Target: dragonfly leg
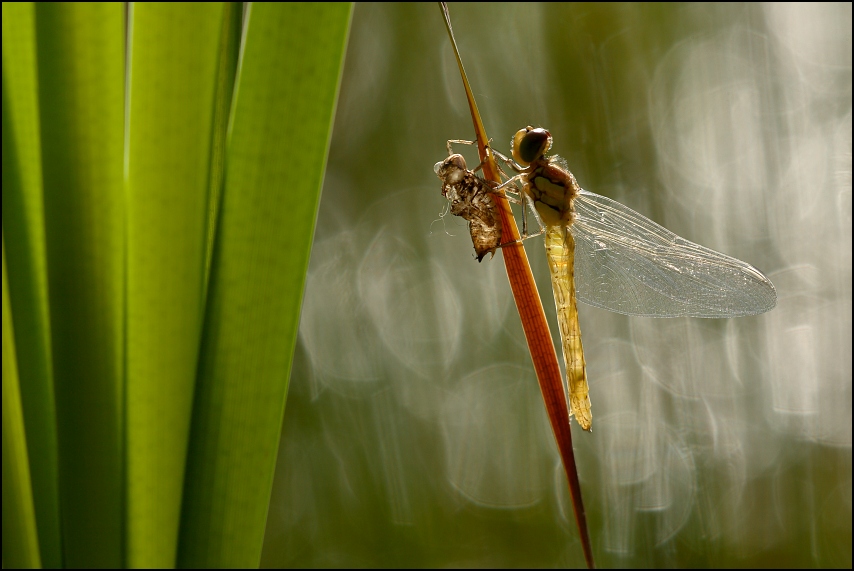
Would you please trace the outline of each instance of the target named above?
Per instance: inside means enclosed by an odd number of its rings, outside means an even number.
[[[522,182],[523,184],[526,179],[527,174],[518,174],[513,177],[506,180],[491,190],[494,192],[505,189],[509,186],[513,186],[513,182]]]
[[[514,161],[495,149],[491,145],[492,139],[489,139],[486,146],[493,154],[496,157],[509,166],[517,172],[522,172],[526,170]],[[506,181],[499,187],[493,190],[503,190],[518,195],[518,191],[507,190],[507,187],[512,186],[511,181],[519,180],[519,176],[510,178],[496,161],[495,165],[500,174]],[[477,145],[476,141],[457,139],[450,139],[446,144],[449,156],[453,155],[452,144]],[[483,168],[488,158],[480,162],[481,163],[470,172],[475,173]],[[522,203],[509,197],[508,199],[512,202],[518,204]]]
[[[527,209],[523,208],[523,236],[530,237],[537,236],[545,232],[545,226],[535,206],[534,201],[530,195],[526,193],[523,193],[524,199],[528,207]],[[529,209],[538,225],[539,229],[535,234],[528,236],[527,231],[527,218],[526,213]]]
[[[462,140],[447,140],[447,149],[450,157],[453,153],[452,144],[477,145],[476,141]],[[494,150],[491,146],[492,139],[490,139],[487,144],[487,148],[491,150],[495,156],[499,156],[502,161],[507,161],[508,159],[502,154]],[[506,179],[510,178],[503,170],[497,162],[496,166],[500,174]],[[474,172],[479,171],[483,166],[487,159],[486,159],[471,171]]]
[[[452,144],[476,145],[477,143],[476,141],[462,140],[457,140],[453,139],[447,141],[447,149],[450,155],[454,154],[452,148]],[[487,147],[491,149],[491,144],[492,138],[487,143]],[[502,160],[504,160],[504,156],[502,154]]]
[[[508,188],[503,189],[505,198],[510,202],[514,204],[523,204],[521,199],[519,190],[515,186],[513,191]],[[501,194],[497,191],[496,194]],[[495,191],[490,190],[491,192],[495,192]]]
[[[519,204],[524,203],[528,208],[523,207],[522,212],[522,240],[541,235],[545,232],[545,226],[539,214],[536,210],[533,199],[526,193],[521,193],[523,200],[512,200],[512,202]],[[529,235],[527,226],[528,222],[527,213],[529,209],[538,225],[539,231]]]
[[[524,188],[521,190],[514,184],[521,181],[523,185],[528,184],[527,178],[528,174],[524,173],[510,178],[503,183],[490,189],[491,192],[497,192],[504,191],[505,198],[511,203],[523,205],[522,210],[522,236],[520,240],[507,243],[508,245],[520,242],[533,237],[541,235],[545,232],[545,226],[535,206],[535,202],[528,192],[526,192]],[[539,230],[529,235],[527,225],[527,214],[529,210],[537,223]],[[493,150],[496,155],[501,154]]]
[[[520,239],[508,242],[503,243],[497,246],[499,248],[503,248],[507,246],[513,246],[511,245],[522,244],[526,240],[542,235],[545,231],[545,227],[539,231],[533,234],[529,235],[524,235],[520,237]]]
[[[515,171],[519,173],[525,172],[526,168],[519,165],[513,160],[491,146],[492,138],[487,143],[487,147],[492,150],[493,154]],[[447,140],[447,149],[450,157],[453,153],[452,148],[452,144],[476,145],[476,141],[462,140],[452,140]],[[498,168],[505,177],[506,178],[510,178],[500,169],[500,165]]]
[[[530,209],[539,227],[538,231],[532,234],[528,234],[527,229],[527,209],[523,207],[523,221],[522,236],[517,240],[500,244],[499,248],[516,244],[520,244],[527,240],[544,234],[546,230],[541,218],[535,208],[533,199],[525,193],[520,194],[525,198],[522,200],[514,198],[508,197],[509,201],[520,204],[524,201]],[[514,192],[512,191],[505,191],[506,192]]]
[[[451,144],[459,144],[474,145],[477,143],[473,141],[463,140],[447,140],[447,149],[450,157],[453,153]]]
[[[512,159],[508,157],[502,153],[492,148],[494,154],[500,159],[504,162],[512,169],[517,172],[522,173],[527,169],[519,165]]]

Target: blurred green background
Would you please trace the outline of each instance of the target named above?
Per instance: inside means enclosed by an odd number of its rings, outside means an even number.
[[[593,434],[575,433],[575,445],[597,563],[603,567],[851,567],[851,311],[851,4],[519,4],[451,4],[458,43],[487,129],[497,149],[507,152],[512,133],[528,124],[548,128],[583,188],[621,201],[692,241],[747,261],[766,273],[776,285],[780,303],[769,314],[733,320],[633,318],[580,306],[594,417]],[[265,567],[517,567],[584,566],[566,485],[499,254],[478,265],[464,222],[448,215],[432,165],[446,155],[445,140],[474,137],[465,99],[438,7],[434,4],[358,4],[354,16],[312,254],[262,560]],[[554,312],[540,238],[525,243],[554,332]]]

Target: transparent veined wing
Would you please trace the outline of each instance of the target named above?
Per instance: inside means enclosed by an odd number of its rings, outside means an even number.
[[[768,311],[776,305],[776,291],[770,280],[754,267],[744,262],[688,241],[614,200],[582,190],[574,202],[576,218],[570,228],[576,242],[575,273],[577,298],[584,303],[623,314],[656,317],[672,317],[685,316],[709,318],[726,318],[758,314]]]

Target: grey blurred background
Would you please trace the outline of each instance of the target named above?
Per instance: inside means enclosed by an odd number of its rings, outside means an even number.
[[[528,124],[548,128],[583,188],[623,202],[686,238],[749,262],[767,274],[778,288],[779,305],[766,315],[729,320],[632,318],[581,305],[580,309],[594,417],[592,435],[572,428],[597,564],[603,567],[850,567],[852,563],[851,144],[852,4],[525,4],[451,4],[451,20],[492,145],[506,153],[512,133]],[[463,91],[437,4],[357,4],[354,17],[308,278],[263,556],[263,566],[520,567],[584,566],[566,484],[499,253],[477,264],[464,221],[448,215],[432,165],[446,156],[445,140],[474,137]],[[525,243],[554,334],[554,306],[540,237]]]

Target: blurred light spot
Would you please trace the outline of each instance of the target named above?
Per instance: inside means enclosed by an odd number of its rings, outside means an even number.
[[[461,309],[459,301],[441,265],[434,262],[417,260],[407,244],[388,235],[384,230],[380,229],[364,254],[358,270],[358,287],[359,295],[376,330],[390,352],[412,370],[423,376],[439,374],[453,360],[459,347],[461,324]]]
[[[530,506],[542,500],[547,481],[548,470],[544,464],[544,446],[549,436],[536,379],[531,369],[505,364],[499,364],[478,370],[459,380],[454,389],[446,393],[446,399],[441,414],[440,425],[445,442],[448,482],[469,501],[485,507],[500,508],[517,508]]]

